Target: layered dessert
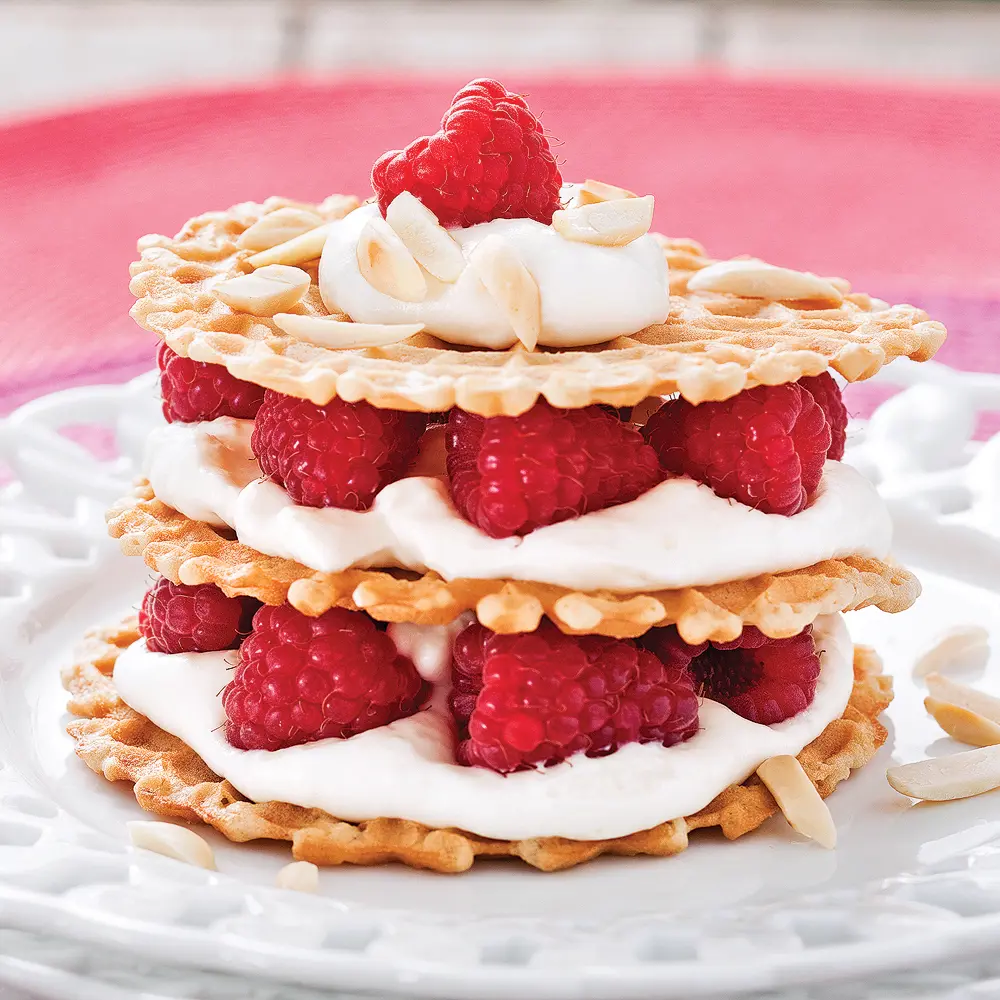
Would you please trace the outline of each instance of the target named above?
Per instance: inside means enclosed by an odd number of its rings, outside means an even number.
[[[917,598],[917,580],[890,559],[891,521],[872,485],[843,461],[847,417],[840,382],[867,378],[895,357],[931,358],[945,333],[921,311],[853,293],[846,282],[746,259],[711,261],[697,243],[652,234],[653,199],[600,181],[565,184],[544,132],[526,102],[493,80],[476,80],[457,94],[438,131],[377,159],[368,201],[335,194],[318,205],[273,198],[195,217],[174,237],[146,236],[132,270],[133,317],[156,336],[164,423],[149,436],[144,480],[109,512],[110,533],[158,574],[133,621],[93,633],[65,678],[79,757],[110,780],[129,780],[142,807],[164,816],[209,823],[233,840],[288,839],[296,858],[321,864],[399,862],[458,872],[482,855],[513,856],[550,871],[607,853],[668,855],[684,849],[690,831],[713,825],[738,838],[781,808],[799,830],[831,842],[823,798],[872,757],[887,735],[878,718],[892,694],[873,651],[853,648],[841,612],[872,605],[895,613]]]

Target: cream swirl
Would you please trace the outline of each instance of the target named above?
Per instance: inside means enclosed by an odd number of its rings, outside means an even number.
[[[701,702],[699,732],[688,741],[668,748],[658,744],[631,744],[604,758],[577,757],[551,767],[504,776],[482,768],[460,766],[454,762],[454,732],[446,704],[446,686],[438,686],[430,707],[410,717],[347,739],[330,739],[276,751],[239,751],[226,742],[221,694],[230,677],[231,652],[161,655],[136,642],[119,657],[113,674],[117,690],[127,704],[194,749],[211,770],[230,781],[242,793],[254,801],[276,800],[321,809],[349,821],[394,817],[501,839],[559,836],[575,839],[599,839],[623,836],[698,811],[729,785],[742,781],[770,756],[798,753],[843,713],[853,686],[852,643],[840,615],[818,618],[813,631],[822,666],[814,701],[798,715],[771,727],[752,723],[712,700]],[[424,662],[424,676],[441,677],[447,670],[451,647],[434,634],[428,648],[438,649],[439,663]]]
[[[601,343],[664,321],[669,311],[668,269],[660,246],[647,234],[622,247],[606,247],[568,241],[550,227],[529,219],[503,219],[449,231],[467,260],[487,236],[499,236],[512,247],[539,287],[541,302],[541,345],[556,347],[577,347]],[[503,350],[518,342],[509,319],[488,292],[472,268],[466,268],[454,283],[442,283],[427,273],[427,297],[418,302],[402,301],[375,289],[362,274],[357,258],[358,241],[366,224],[380,212],[375,204],[358,209],[332,225],[321,259],[318,278],[322,296],[329,310],[345,312],[354,322],[388,324],[424,323],[426,331],[450,343]]]
[[[716,496],[711,489],[684,478],[668,479],[634,501],[533,531],[525,537],[491,538],[461,517],[452,503],[444,480],[423,476],[407,477],[382,489],[369,512],[297,506],[277,484],[261,480],[250,450],[251,421],[222,418],[201,424],[173,423],[151,433],[147,447],[146,473],[158,498],[191,518],[234,529],[240,541],[265,554],[292,559],[321,572],[396,566],[421,572],[431,570],[448,580],[464,578],[525,580],[583,590],[607,589],[622,592],[703,586],[806,567],[823,560],[855,555],[885,558],[891,541],[891,520],[873,485],[849,465],[828,461],[818,494],[806,510],[791,517],[767,514]]]

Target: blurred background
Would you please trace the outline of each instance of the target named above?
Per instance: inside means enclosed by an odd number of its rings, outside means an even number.
[[[959,0],[171,0],[0,0],[0,341],[0,413],[55,387],[127,377],[150,366],[152,343],[130,322],[127,272],[139,235],[177,231],[192,214],[274,194],[317,200],[336,190],[366,195],[371,164],[380,153],[433,130],[456,89],[473,76],[494,75],[527,97],[557,141],[565,178],[594,177],[657,196],[656,228],[701,240],[714,255],[754,254],[792,266],[843,276],[873,295],[923,306],[952,331],[941,358],[964,368],[1000,369],[1000,86],[1000,2]]]

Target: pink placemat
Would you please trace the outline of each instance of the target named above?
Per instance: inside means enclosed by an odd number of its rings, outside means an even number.
[[[556,137],[567,178],[593,176],[657,196],[657,227],[672,234],[695,236],[716,256],[749,252],[784,264],[847,277],[858,287],[894,301],[912,301],[947,323],[952,336],[939,357],[962,368],[1000,370],[1000,183],[1000,90],[938,90],[743,81],[704,76],[613,79],[533,80],[510,75],[504,82],[525,92]],[[174,233],[191,214],[277,193],[316,200],[334,191],[367,192],[370,165],[378,154],[433,129],[461,79],[434,82],[358,81],[313,86],[289,82],[260,89],[167,96],[19,123],[0,131],[0,411],[39,393],[75,383],[122,379],[150,365],[153,344],[128,318],[127,268],[138,236],[151,231]]]

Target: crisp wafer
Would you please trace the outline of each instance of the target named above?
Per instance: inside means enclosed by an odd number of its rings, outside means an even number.
[[[215,775],[191,748],[124,704],[116,693],[112,675],[117,655],[139,638],[134,619],[112,628],[89,633],[75,663],[63,672],[63,684],[70,693],[69,710],[78,717],[67,728],[76,743],[76,752],[90,768],[110,780],[132,781],[137,802],[146,810],[170,818],[209,823],[233,842],[263,839],[291,841],[293,857],[319,865],[353,864],[368,865],[394,861],[447,873],[466,871],[480,855],[516,857],[545,872],[568,868],[604,854],[669,856],[688,847],[688,831],[716,825],[732,840],[755,829],[779,809],[772,796],[755,774],[743,784],[729,787],[698,814],[613,840],[575,841],[562,838],[542,838],[514,841],[490,840],[452,829],[433,829],[407,820],[380,818],[358,823],[343,822],[322,811],[279,802],[254,803],[245,799],[231,784]],[[872,650],[860,646],[855,650],[853,691],[843,717],[831,723],[797,758],[824,798],[854,770],[869,762],[888,735],[877,717],[891,701],[891,680],[882,674],[880,662]]]
[[[193,218],[176,237],[148,236],[138,243],[142,258],[132,265],[133,318],[179,353],[199,361],[222,364],[236,377],[323,405],[335,396],[401,410],[444,411],[456,406],[487,416],[525,412],[542,396],[557,407],[579,407],[594,403],[631,406],[652,395],[679,393],[692,402],[724,399],[754,385],[786,383],[833,368],[850,381],[871,377],[887,361],[903,356],[926,361],[945,339],[944,327],[908,304],[878,310],[866,294],[850,294],[846,281],[832,279],[845,296],[842,304],[785,302],[687,290],[689,277],[712,262],[694,241],[660,238],[670,270],[671,302],[668,321],[590,349],[479,351],[455,348],[424,332],[380,349],[333,350],[296,340],[279,329],[272,318],[234,311],[212,292],[221,281],[252,271],[251,250],[240,246],[242,233],[271,213],[290,206],[323,214],[322,207],[273,198],[262,204],[246,203]],[[312,275],[313,284],[294,312],[314,316],[328,316],[316,282],[317,261],[295,261]],[[325,216],[342,213],[352,202],[341,199]]]
[[[270,604],[289,603],[303,613],[316,616],[333,607],[363,610],[378,620],[444,625],[467,610],[475,610],[480,621],[497,632],[523,632],[535,630],[543,614],[567,633],[635,637],[658,625],[676,624],[685,641],[733,640],[747,623],[776,638],[796,634],[820,615],[874,605],[887,612],[905,611],[921,592],[916,578],[897,564],[859,556],[824,561],[808,568],[704,587],[625,594],[603,591],[584,593],[553,585],[498,579],[461,579],[446,581],[433,572],[420,575],[405,571],[352,569],[337,573],[321,573],[287,559],[265,556],[233,539],[232,532],[192,520],[156,499],[146,482],[108,512],[109,529],[127,555],[142,555],[149,567],[178,584],[217,584],[226,594],[251,596]]]

